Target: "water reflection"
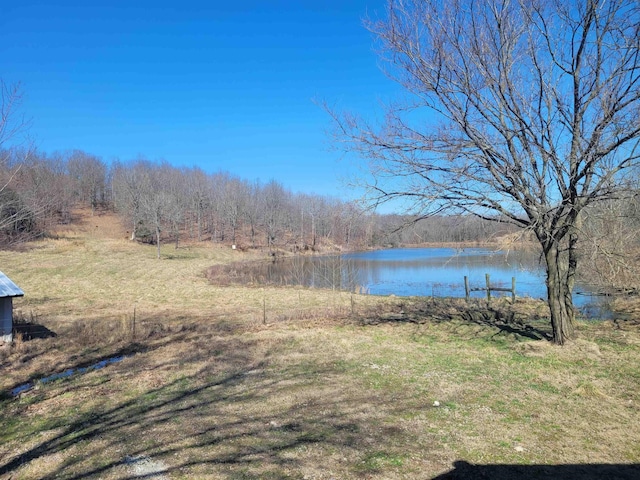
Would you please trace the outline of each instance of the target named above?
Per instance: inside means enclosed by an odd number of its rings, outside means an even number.
[[[352,261],[341,256],[324,256],[322,257],[294,257],[282,259],[271,263],[262,263],[254,265],[256,269],[253,273],[261,283],[277,285],[300,285],[313,288],[328,288],[351,291],[359,290],[363,286],[362,275],[363,271],[358,262]]]
[[[82,374],[101,369],[111,364],[120,362],[128,357],[122,355],[105,359],[87,367],[73,368],[68,369],[62,372],[56,373],[40,379],[35,382],[28,382],[20,385],[14,388],[10,391],[10,395],[14,397],[30,390],[38,383],[43,384],[70,377],[77,374]]]
[[[521,297],[546,298],[545,275],[539,256],[532,252],[520,251],[503,252],[480,248],[453,249],[449,248],[417,248],[413,249],[395,249],[350,253],[337,256],[309,257],[294,257],[267,264],[261,264],[254,273],[263,282],[280,285],[301,285],[309,287],[326,288],[363,292],[379,295],[465,297],[464,278],[467,275],[471,287],[485,287],[485,274],[489,274],[492,287],[511,288],[512,277],[516,277],[516,294]],[[591,315],[604,315],[598,297],[591,296],[588,288],[583,285],[576,285],[575,306],[583,308]],[[472,292],[472,296],[483,297],[486,292]],[[511,293],[492,292],[492,296],[502,295]]]
[[[364,290],[372,294],[408,296],[421,295],[464,296],[464,275],[469,278],[470,283],[484,286],[486,273],[490,274],[492,286],[511,286],[511,276],[517,277],[518,290],[521,295],[545,296],[544,275],[534,254],[524,252],[506,253],[477,248],[460,250],[445,248],[424,248],[419,249],[396,249],[351,253],[338,256],[310,257],[294,257],[263,265],[260,274],[268,283],[286,285],[302,285],[310,287],[333,288],[347,290]]]
[[[347,254],[342,257],[354,262],[368,274],[365,278],[370,292],[374,294],[394,294],[402,296],[421,295],[449,296],[458,297],[464,296],[464,277],[467,276],[472,287],[481,287],[485,285],[485,274],[489,274],[492,286],[511,287],[511,277],[516,277],[518,294],[534,297],[542,297],[546,295],[543,273],[535,255],[528,252],[496,252],[488,249],[470,248],[459,250],[447,248],[423,248],[421,249],[397,249]]]

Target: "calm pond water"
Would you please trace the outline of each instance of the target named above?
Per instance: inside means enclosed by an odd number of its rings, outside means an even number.
[[[303,285],[311,287],[332,288],[364,292],[377,295],[465,297],[464,276],[468,276],[470,288],[486,286],[485,274],[489,274],[492,287],[511,288],[512,277],[516,277],[516,294],[521,297],[546,298],[545,276],[543,267],[538,256],[529,252],[512,251],[506,252],[480,248],[453,249],[449,248],[401,248],[351,253],[336,256],[306,257],[296,257],[266,265],[261,279],[271,283]],[[586,316],[601,316],[601,298],[591,296],[587,286],[576,285],[574,301]],[[471,292],[471,297],[485,297],[486,291]],[[492,296],[511,295],[510,293],[492,292]]]

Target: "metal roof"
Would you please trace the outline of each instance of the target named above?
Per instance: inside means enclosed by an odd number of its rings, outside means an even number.
[[[0,298],[6,297],[10,297],[23,296],[24,292],[12,281],[2,272],[0,270]]]

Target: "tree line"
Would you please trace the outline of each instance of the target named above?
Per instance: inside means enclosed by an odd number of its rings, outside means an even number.
[[[504,232],[504,226],[470,217],[434,217],[416,224],[413,217],[394,214],[384,215],[369,211],[356,203],[310,193],[294,193],[275,180],[264,182],[243,179],[226,172],[208,173],[197,167],[177,167],[167,163],[157,163],[144,159],[106,163],[100,157],[78,150],[51,154],[18,149],[1,151],[0,176],[0,240],[5,245],[41,237],[58,225],[71,222],[73,209],[79,207],[95,211],[112,210],[119,215],[131,239],[156,245],[159,253],[162,243],[173,242],[177,248],[182,240],[233,244],[247,248],[265,247],[271,250],[310,251],[366,248],[387,245],[416,244],[428,242],[475,242],[488,240]]]
[[[142,159],[124,163],[115,162],[110,170],[112,204],[128,227],[132,238],[146,239],[158,246],[163,239],[174,242],[178,246],[181,239],[236,244],[246,247],[288,248],[292,250],[309,249],[315,250],[321,247],[342,246],[349,248],[367,244],[370,218],[352,203],[318,195],[293,193],[275,180],[264,183],[245,180],[226,172],[208,173],[197,167],[179,168],[166,163],[157,164]]]

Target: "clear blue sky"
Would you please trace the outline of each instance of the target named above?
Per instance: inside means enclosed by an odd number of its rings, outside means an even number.
[[[362,25],[363,17],[383,14],[385,0],[163,1],[66,1],[0,0],[0,76],[7,82],[22,82],[25,95],[22,112],[33,120],[30,133],[38,147],[49,154],[57,150],[81,149],[107,160],[129,160],[141,155],[152,160],[165,160],[175,165],[198,166],[209,172],[226,171],[248,180],[276,180],[294,191],[348,197],[339,180],[354,169],[331,148],[326,131],[332,126],[329,117],[313,100],[325,100],[340,107],[373,116],[380,100],[398,89],[380,70],[372,36]]]

